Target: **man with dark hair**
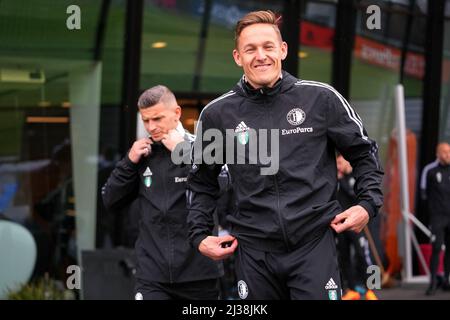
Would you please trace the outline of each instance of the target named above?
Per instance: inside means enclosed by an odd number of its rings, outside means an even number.
[[[287,56],[287,44],[282,40],[276,15],[269,11],[250,12],[238,22],[235,35],[236,41],[233,57],[237,65],[243,68],[244,75],[231,91],[214,100],[203,109],[199,121],[203,132],[213,129],[226,137],[215,151],[216,163],[203,162],[201,158],[210,149],[198,132],[193,152],[193,165],[188,179],[189,233],[192,244],[203,254],[214,260],[227,258],[236,252],[236,269],[239,296],[243,299],[340,299],[341,290],[333,231],[351,230],[360,232],[382,204],[381,180],[383,173],[379,165],[376,142],[369,139],[358,115],[335,89],[323,83],[299,80],[282,70],[282,62]],[[211,234],[216,195],[218,190],[217,177],[226,158],[237,203],[237,211],[229,218],[232,238],[216,237]],[[342,212],[335,196],[337,182],[335,149],[339,150],[352,164],[356,180],[357,204]],[[279,152],[271,152],[272,161],[278,161],[279,169],[266,175],[267,163],[253,154],[256,138],[260,144],[265,140],[272,151],[278,147]],[[236,146],[245,150],[242,161],[236,161],[236,154],[232,154]]]
[[[124,158],[117,165],[102,190],[103,199],[106,207],[110,209],[117,209],[134,201],[139,202],[134,207],[140,208],[140,217],[139,234],[135,247],[138,264],[136,276],[136,300],[197,299],[219,299],[218,279],[223,273],[221,265],[203,256],[189,245],[186,221],[188,212],[186,206],[186,183],[189,166],[175,164],[171,159],[171,153],[178,143],[185,141],[191,142],[195,138],[185,131],[180,123],[181,107],[177,104],[174,94],[165,86],[159,85],[145,91],[140,97],[138,103],[139,111],[146,130],[150,137],[137,140]]]
[[[338,234],[336,238],[337,242],[338,259],[340,267],[343,292],[342,300],[359,300],[363,298],[366,300],[377,300],[375,293],[366,286],[367,278],[367,268],[373,264],[370,252],[368,241],[363,233],[356,233],[352,231],[345,231]],[[356,181],[353,175],[353,170],[349,162],[341,155],[337,155],[336,159],[338,179],[338,184],[337,199],[342,208],[345,210],[356,204],[357,198],[353,188]],[[367,228],[364,232],[369,232]]]

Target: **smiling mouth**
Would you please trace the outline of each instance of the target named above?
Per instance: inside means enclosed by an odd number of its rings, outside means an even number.
[[[256,69],[263,68],[267,68],[271,66],[271,64],[259,64],[255,66]]]
[[[254,68],[257,70],[262,70],[262,71],[266,70],[271,67],[271,64],[263,64],[261,65],[256,65]]]

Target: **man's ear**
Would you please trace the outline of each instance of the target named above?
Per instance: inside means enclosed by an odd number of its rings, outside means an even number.
[[[242,67],[242,63],[240,61],[240,55],[237,49],[234,49],[233,52],[233,57],[235,61],[236,64],[240,67]]]
[[[181,116],[182,110],[181,112],[181,107],[177,105],[176,109],[175,107],[175,112],[177,120],[179,120]]]
[[[282,57],[281,57],[283,61],[287,56],[288,50],[288,46],[286,42],[283,41],[281,44]]]

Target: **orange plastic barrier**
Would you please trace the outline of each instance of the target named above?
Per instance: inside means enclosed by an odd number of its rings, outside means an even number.
[[[398,152],[397,135],[394,130],[389,141],[388,158],[385,167],[384,192],[385,192],[384,203],[384,210],[386,213],[386,218],[382,225],[382,236],[385,246],[385,250],[388,261],[388,267],[386,272],[393,275],[401,271],[402,266],[402,262],[398,252],[398,237],[397,230],[402,218],[401,212],[400,179],[400,173],[398,163]],[[408,169],[410,209],[414,213],[416,177],[417,144],[415,134],[407,129],[407,153]]]

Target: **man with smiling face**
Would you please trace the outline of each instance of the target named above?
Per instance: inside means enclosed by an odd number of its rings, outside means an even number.
[[[222,163],[206,164],[195,157],[199,153],[194,150],[194,164],[188,178],[189,235],[192,243],[202,254],[214,260],[220,260],[235,254],[238,293],[242,299],[341,299],[341,288],[333,232],[353,231],[360,232],[382,204],[381,182],[383,173],[379,163],[376,143],[368,137],[361,120],[345,99],[332,87],[323,83],[298,79],[282,70],[282,61],[286,58],[288,47],[281,37],[276,16],[270,11],[250,12],[237,23],[235,37],[234,61],[245,73],[233,89],[213,101],[204,108],[199,119],[203,132],[211,128],[218,129],[225,135],[234,129],[234,144],[245,148],[245,165],[230,161],[230,147],[223,138],[223,163],[226,158],[236,199],[237,212],[229,217],[232,239],[211,235],[213,221],[212,217],[218,189],[217,179]],[[279,154],[273,155],[279,159],[279,171],[270,175],[261,175],[261,169],[267,164],[250,162],[251,141],[241,138],[253,129],[258,140],[265,132],[259,129],[278,130],[277,139],[267,137],[268,145],[279,144]],[[336,149],[348,159],[354,169],[357,204],[343,211],[336,200],[337,178],[335,156]],[[204,152],[209,145],[201,140],[199,144]]]
[[[223,273],[221,265],[203,256],[189,245],[186,221],[188,212],[186,206],[186,183],[189,166],[178,165],[172,162],[171,153],[179,143],[193,141],[194,137],[184,130],[180,121],[181,109],[177,103],[174,94],[165,86],[159,85],[145,91],[140,97],[138,103],[139,111],[146,130],[151,137],[136,140],[128,153],[117,165],[102,190],[102,194],[105,205],[108,209],[119,209],[135,201],[140,209],[139,235],[135,245],[137,261],[136,286],[136,300],[197,299],[215,300],[219,298],[218,279]]]

